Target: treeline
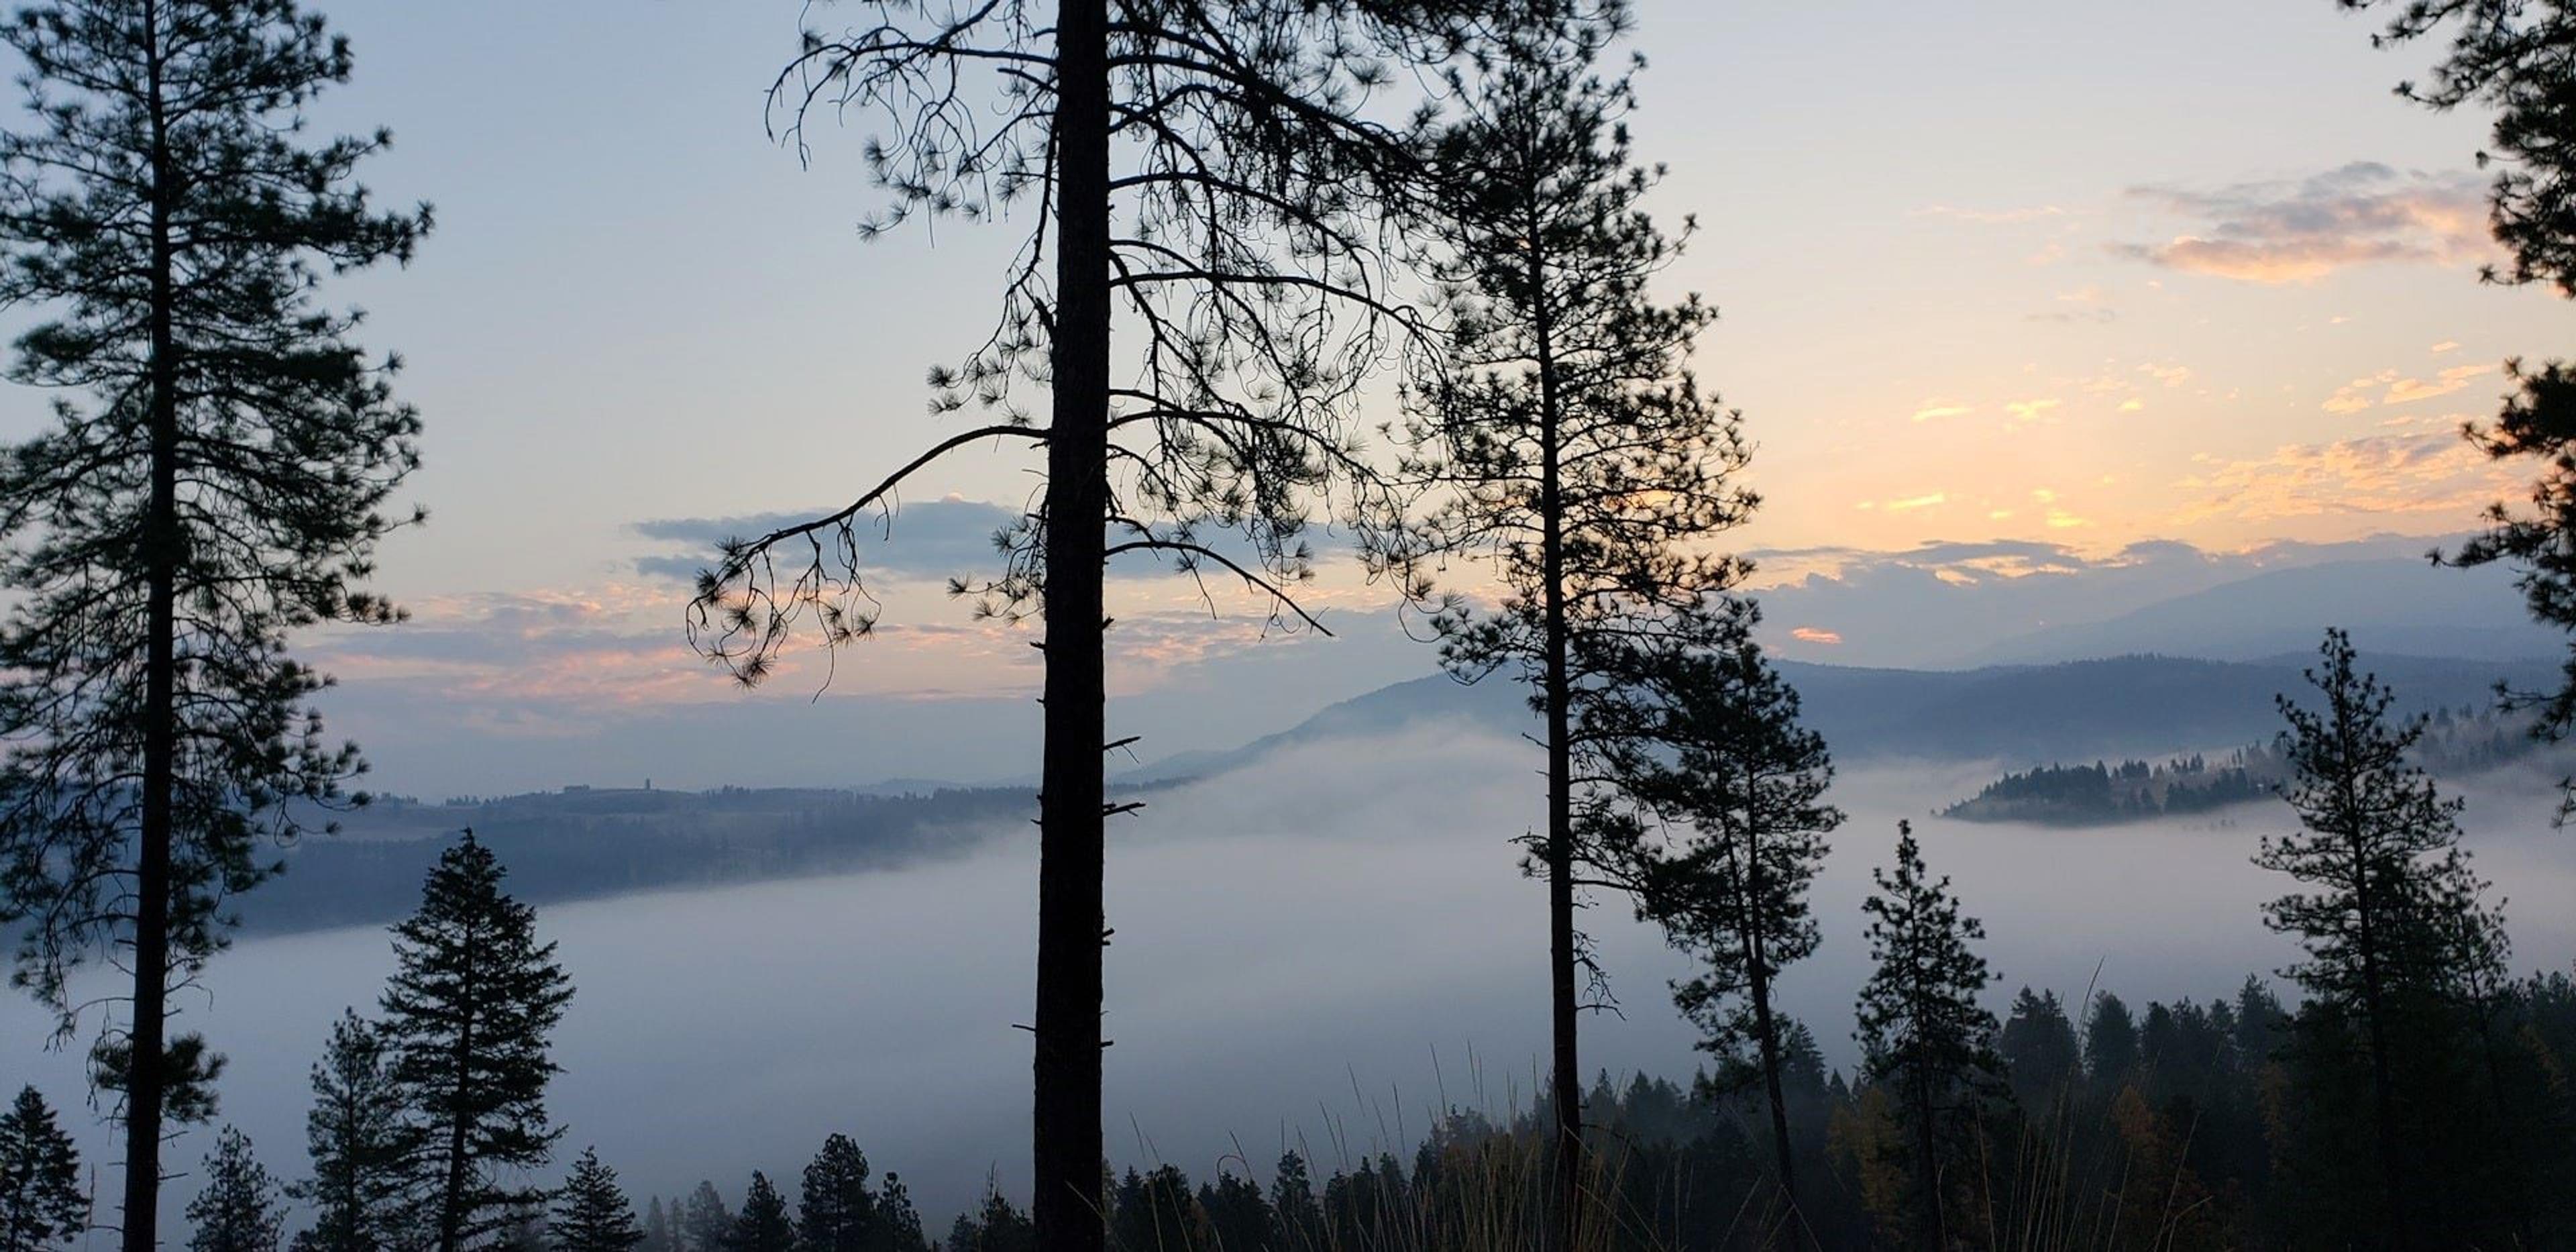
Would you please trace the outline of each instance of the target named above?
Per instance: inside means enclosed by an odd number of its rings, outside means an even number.
[[[1031,797],[1026,788],[956,788],[926,794],[880,795],[835,790],[726,788],[702,793],[636,789],[586,790],[431,804],[380,800],[348,823],[342,838],[305,840],[286,855],[290,871],[262,889],[259,909],[245,919],[254,930],[285,931],[380,923],[404,914],[422,876],[459,828],[472,827],[481,841],[510,864],[517,895],[533,903],[550,903],[652,889],[708,886],[866,869],[891,869],[970,852],[1020,827]]]
[[[2116,823],[2207,812],[2269,798],[2292,771],[2280,736],[2241,746],[2215,762],[2199,753],[2152,763],[2138,758],[2087,765],[2050,764],[2002,775],[1973,796],[1940,810],[1943,817],[1978,822],[2016,821],[2068,826]],[[2534,734],[2530,716],[2503,710],[2444,706],[2421,715],[2422,730],[2409,758],[2435,775],[2456,777],[2527,760],[2550,751],[2551,741]]]

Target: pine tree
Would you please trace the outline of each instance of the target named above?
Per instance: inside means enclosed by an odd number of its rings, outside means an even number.
[[[889,1170],[878,1194],[878,1247],[890,1252],[927,1252],[921,1217],[899,1175]]]
[[[808,1252],[870,1252],[880,1245],[877,1200],[868,1187],[869,1165],[864,1154],[849,1137],[836,1133],[829,1135],[817,1155],[803,1171],[797,1225],[801,1246]]]
[[[763,1173],[755,1170],[745,1196],[744,1205],[723,1245],[727,1252],[795,1252],[797,1231],[789,1216],[785,1200]]]
[[[2027,1110],[2048,1110],[2073,1097],[2081,1070],[2081,1050],[2073,1024],[2056,992],[2035,992],[2025,985],[2016,996],[1998,1037],[1997,1048],[2018,1100]]]
[[[563,1189],[556,1196],[550,1229],[551,1245],[560,1252],[629,1252],[645,1239],[644,1231],[638,1228],[632,1206],[618,1186],[615,1171],[599,1161],[594,1148],[586,1148],[576,1160]]]
[[[1928,1247],[1945,1251],[1952,1246],[1952,1191],[1960,1185],[1961,1129],[1999,1077],[2002,1064],[1990,1045],[1998,1025],[1977,999],[1994,977],[1969,944],[1984,938],[1981,922],[1963,915],[1946,878],[1930,878],[1909,823],[1900,821],[1894,870],[1873,869],[1877,891],[1864,901],[1873,969],[1856,1005],[1864,1073],[1890,1086],[1911,1140],[1913,1213],[1919,1239]]]
[[[1769,1110],[1775,1171],[1793,1208],[1797,1194],[1784,1079],[1784,1022],[1774,1010],[1773,993],[1780,970],[1813,953],[1820,937],[1805,897],[1843,815],[1823,799],[1834,777],[1824,740],[1798,724],[1799,697],[1748,640],[1724,652],[1672,647],[1655,651],[1625,695],[1631,709],[1607,710],[1590,724],[1620,723],[1610,756],[1621,787],[1658,818],[1682,823],[1692,834],[1670,852],[1638,838],[1618,858],[1639,862],[1641,911],[1661,922],[1670,942],[1697,957],[1705,972],[1674,986],[1676,1005],[1703,1033],[1702,1048],[1721,1058],[1721,1076],[1743,1073],[1761,1084]]]
[[[1708,538],[1746,518],[1756,499],[1731,480],[1750,455],[1732,415],[1699,389],[1687,365],[1695,338],[1715,316],[1697,297],[1659,304],[1648,285],[1680,252],[1641,207],[1655,178],[1633,165],[1624,119],[1635,105],[1629,77],[1602,78],[1593,66],[1604,38],[1626,25],[1624,4],[1597,5],[1598,22],[1518,30],[1478,76],[1453,75],[1456,116],[1432,139],[1429,162],[1440,180],[1422,245],[1445,304],[1446,336],[1417,358],[1407,390],[1406,472],[1436,494],[1431,510],[1375,556],[1430,613],[1445,668],[1467,682],[1502,669],[1527,686],[1543,725],[1546,819],[1528,841],[1530,869],[1548,882],[1552,1113],[1550,1195],[1559,1246],[1582,1242],[1583,1140],[1577,1027],[1590,957],[1575,923],[1577,877],[1602,860],[1582,816],[1600,803],[1596,741],[1584,732],[1590,703],[1617,695],[1633,654],[1659,640],[1730,647],[1741,628],[1722,601],[1745,567],[1708,551]],[[1505,593],[1490,613],[1430,584],[1426,561],[1462,554],[1488,560]]]
[[[249,1139],[228,1125],[219,1134],[216,1151],[205,1159],[206,1184],[185,1210],[192,1229],[188,1246],[192,1252],[277,1252],[284,1216],[276,1204],[277,1188],[266,1169],[255,1160]]]
[[[673,1233],[673,1228],[660,1197],[649,1197],[641,1229],[640,1252],[679,1252]]]
[[[79,1188],[77,1153],[69,1136],[58,1127],[54,1113],[32,1085],[22,1087],[8,1111],[0,1114],[0,1252],[50,1252],[86,1229],[90,1206]]]
[[[1293,1150],[1283,1154],[1276,1167],[1269,1195],[1280,1246],[1287,1249],[1305,1250],[1323,1247],[1327,1232],[1325,1218],[1315,1193],[1309,1168],[1302,1154]]]
[[[166,1123],[210,1112],[214,1056],[190,1036],[171,1037],[169,994],[224,944],[231,902],[278,867],[259,843],[354,797],[342,789],[364,766],[353,747],[328,745],[308,701],[328,680],[287,655],[290,634],[320,621],[389,622],[396,611],[362,590],[377,540],[402,522],[378,511],[416,461],[417,415],[390,398],[391,360],[369,360],[348,338],[358,319],[316,307],[321,275],[409,257],[428,212],[379,214],[351,177],[387,135],[312,141],[301,123],[310,100],[351,73],[348,46],[290,0],[52,0],[22,9],[0,31],[23,59],[29,122],[0,140],[0,303],[41,312],[17,341],[12,380],[59,391],[54,428],[0,455],[0,584],[8,604],[0,650],[0,928],[19,937],[18,976],[73,1027],[64,979],[82,961],[109,952],[133,985],[99,1055],[125,1124],[123,1248],[153,1252]]]
[[[702,1180],[683,1205],[675,1203],[674,1211],[679,1214],[677,1222],[688,1252],[723,1252],[732,1233],[735,1219],[711,1181]]]
[[[541,1167],[562,1130],[549,1124],[544,1104],[545,1087],[558,1068],[548,1056],[549,1036],[574,992],[553,957],[554,945],[536,940],[533,909],[502,891],[503,867],[469,830],[441,856],[427,877],[420,910],[394,929],[398,968],[381,1000],[395,1074],[419,1120],[421,1162],[438,1252],[453,1252],[530,1216],[543,1197],[537,1188],[503,1186],[496,1171]]]
[[[2130,1011],[2118,995],[2105,991],[2097,994],[2086,1016],[2084,1055],[2087,1075],[2098,1098],[2106,1104],[2136,1069],[2141,1059],[2136,1023]]]
[[[1104,872],[1106,801],[1105,568],[1153,559],[1190,576],[1237,580],[1281,622],[1311,622],[1291,590],[1311,573],[1310,510],[1328,485],[1375,494],[1381,478],[1354,447],[1357,405],[1394,327],[1412,317],[1391,303],[1385,208],[1411,202],[1419,172],[1402,131],[1410,115],[1380,85],[1393,67],[1439,63],[1518,21],[1518,7],[1453,0],[1089,0],[949,6],[878,0],[848,33],[811,32],[772,92],[802,152],[808,114],[883,119],[865,146],[871,172],[892,201],[877,229],[920,215],[993,219],[1015,201],[1035,201],[1034,228],[1007,277],[998,329],[960,368],[934,374],[941,412],[983,407],[992,419],[943,439],[827,515],[726,545],[691,606],[691,641],[747,683],[767,677],[787,640],[802,632],[833,648],[871,633],[876,611],[862,537],[929,465],[961,447],[996,444],[1043,459],[1043,482],[1025,517],[1000,534],[997,574],[952,583],[994,618],[1044,617],[1037,986],[1033,1023],[1033,1214],[1048,1252],[1094,1252],[1102,1246]],[[1047,390],[1045,423],[1020,407],[1032,382]]]
[[[314,1173],[309,1179],[287,1186],[288,1195],[313,1206],[313,1223],[292,1240],[296,1252],[378,1252],[410,1246],[421,1218],[416,1160],[423,1139],[419,1126],[410,1119],[404,1090],[391,1073],[385,1040],[374,1025],[348,1009],[334,1027],[324,1058],[310,1073],[315,1102],[307,1117],[307,1143]]]
[[[2460,959],[2487,929],[2478,915],[2478,887],[2458,846],[2460,800],[2440,798],[2431,778],[2406,758],[2426,728],[2422,718],[2391,724],[2393,693],[2356,667],[2356,654],[2343,631],[2329,630],[2320,649],[2322,664],[2305,672],[2324,704],[2311,710],[2282,695],[2277,702],[2290,728],[2286,754],[2294,776],[2281,793],[2301,822],[2301,833],[2263,839],[2254,864],[2292,877],[2304,888],[2265,905],[2266,924],[2298,939],[2306,958],[2284,972],[2309,992],[2308,1012],[2322,1007],[2357,1023],[2370,1075],[2376,1149],[2397,1243],[2410,1244],[2416,1235],[2407,1145],[2415,1130],[2400,1118],[2400,1044],[2440,1016],[2460,974]]]

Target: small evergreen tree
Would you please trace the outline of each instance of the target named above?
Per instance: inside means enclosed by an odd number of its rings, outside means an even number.
[[[797,1231],[789,1216],[785,1200],[763,1173],[755,1170],[745,1196],[744,1207],[735,1219],[725,1246],[726,1252],[795,1252]]]
[[[688,1252],[722,1252],[732,1234],[734,1219],[727,1205],[711,1181],[702,1180],[683,1204],[675,1202],[674,1207],[679,1234]]]
[[[829,1135],[816,1156],[803,1172],[796,1230],[806,1252],[869,1252],[878,1246],[878,1204],[868,1185],[869,1165],[864,1154],[848,1136],[837,1133]]]
[[[277,1188],[268,1172],[254,1157],[249,1139],[229,1125],[219,1133],[216,1151],[205,1159],[206,1184],[185,1210],[193,1230],[188,1245],[192,1252],[277,1252],[284,1218],[276,1203]]]
[[[638,1228],[631,1204],[618,1186],[614,1170],[599,1161],[594,1148],[586,1148],[576,1160],[563,1189],[556,1197],[550,1232],[552,1246],[562,1252],[628,1252],[644,1240],[644,1231]]]
[[[404,1092],[391,1073],[386,1041],[373,1025],[348,1009],[335,1025],[323,1060],[310,1071],[314,1102],[307,1119],[307,1140],[313,1175],[287,1187],[287,1194],[314,1207],[313,1224],[292,1240],[296,1252],[375,1252],[408,1246],[419,1222],[417,1155],[422,1139],[419,1126],[410,1119]]]
[[[2055,992],[2035,992],[2024,986],[2016,996],[1998,1038],[1998,1052],[2006,1067],[2015,1095],[2025,1109],[2044,1110],[2071,1096],[2081,1072],[2081,1052],[2073,1024]]]
[[[1951,1191],[1962,1182],[1953,1167],[1963,1156],[1958,1142],[1982,1097],[2002,1072],[1991,1043],[1998,1025],[1977,999],[1994,977],[1969,944],[1985,937],[1980,921],[1963,915],[1946,878],[1930,878],[1909,823],[1900,821],[1894,870],[1873,869],[1878,890],[1863,902],[1874,969],[1857,1000],[1858,1031],[1866,1075],[1890,1086],[1911,1140],[1913,1213],[1919,1241],[1944,1252],[1951,1246]]]
[[[649,1197],[641,1229],[640,1252],[679,1252],[673,1233],[673,1228],[660,1197]]]
[[[0,1114],[0,1252],[50,1252],[86,1228],[89,1206],[78,1184],[78,1158],[71,1138],[59,1128],[52,1110],[32,1085],[22,1087],[8,1111]]]
[[[2107,1103],[2140,1063],[2138,1029],[2130,1011],[2118,995],[2104,990],[2096,995],[2086,1016],[2084,1057],[2086,1072],[2097,1097]]]
[[[428,876],[419,912],[395,928],[398,969],[383,997],[384,1033],[394,1052],[393,1069],[420,1121],[422,1163],[439,1252],[452,1252],[532,1216],[544,1193],[535,1188],[503,1186],[496,1171],[543,1166],[560,1131],[549,1123],[544,1104],[545,1087],[558,1068],[548,1056],[549,1036],[574,992],[553,957],[554,945],[536,940],[533,909],[502,892],[503,868],[469,830],[440,857]]]
[[[1276,1167],[1269,1197],[1280,1247],[1300,1250],[1321,1247],[1326,1231],[1325,1217],[1315,1192],[1309,1168],[1302,1154],[1292,1150],[1283,1154]]]
[[[926,1252],[927,1246],[921,1217],[899,1175],[889,1170],[878,1194],[878,1246],[889,1252]]]

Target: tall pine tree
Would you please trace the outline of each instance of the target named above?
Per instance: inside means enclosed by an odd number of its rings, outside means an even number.
[[[954,583],[992,617],[1044,619],[1032,1131],[1034,1221],[1049,1252],[1093,1252],[1102,1246],[1104,880],[1106,801],[1106,568],[1148,563],[1241,584],[1281,622],[1311,621],[1291,597],[1311,570],[1310,513],[1323,487],[1367,490],[1379,476],[1354,447],[1357,405],[1393,329],[1411,318],[1390,293],[1386,208],[1410,202],[1419,172],[1403,134],[1412,105],[1384,87],[1393,69],[1439,63],[1552,0],[1065,0],[936,5],[870,0],[847,31],[814,30],[772,91],[801,154],[808,115],[875,119],[866,159],[891,203],[879,229],[919,215],[996,219],[1013,203],[1034,203],[1033,228],[1004,279],[999,326],[961,368],[933,373],[941,412],[981,407],[990,417],[904,460],[833,513],[725,545],[690,610],[692,642],[745,681],[760,681],[797,632],[834,647],[868,634],[877,617],[864,537],[930,464],[963,447],[998,446],[1043,462],[1043,480],[1021,517],[999,534],[999,572]],[[1024,406],[1030,384],[1046,390],[1044,422]]]
[[[438,1252],[453,1252],[529,1218],[544,1195],[539,1188],[505,1185],[503,1172],[543,1166],[562,1131],[549,1123],[544,1102],[546,1085],[559,1068],[549,1059],[549,1037],[574,992],[554,958],[554,944],[537,941],[533,909],[502,891],[504,869],[469,828],[428,874],[419,911],[394,929],[398,968],[381,1000],[384,1036],[394,1052],[392,1069],[420,1123],[420,1159]]]
[[[1597,22],[1516,30],[1479,74],[1452,77],[1456,114],[1429,144],[1439,186],[1421,243],[1443,304],[1446,332],[1416,358],[1407,397],[1405,470],[1434,495],[1429,509],[1376,556],[1416,603],[1428,603],[1446,669],[1465,682],[1502,670],[1526,686],[1542,727],[1546,808],[1527,865],[1547,883],[1551,1044],[1551,1205],[1558,1214],[1557,1242],[1569,1247],[1583,1239],[1581,1076],[1577,1032],[1591,957],[1575,922],[1577,878],[1601,859],[1583,816],[1599,804],[1599,742],[1585,732],[1589,704],[1617,697],[1631,656],[1658,639],[1730,644],[1737,621],[1721,602],[1744,566],[1708,550],[1709,537],[1745,519],[1756,499],[1731,478],[1749,456],[1733,415],[1698,387],[1687,365],[1696,337],[1715,316],[1697,297],[1661,303],[1649,286],[1680,252],[1641,207],[1655,177],[1633,164],[1624,119],[1635,105],[1629,77],[1602,77],[1594,65],[1604,39],[1625,25],[1625,4],[1602,4]],[[1504,593],[1490,611],[1428,582],[1426,562],[1461,554],[1487,560]]]
[[[77,1154],[70,1138],[60,1128],[51,1109],[32,1085],[22,1087],[7,1112],[0,1112],[0,1252],[46,1252],[67,1244],[88,1225],[89,1204],[79,1187]]]
[[[560,1252],[628,1252],[644,1240],[644,1231],[638,1227],[632,1206],[618,1185],[614,1171],[599,1161],[594,1148],[586,1148],[576,1160],[564,1186],[556,1197],[549,1230],[552,1246]]]
[[[313,1173],[308,1179],[289,1185],[288,1194],[312,1207],[312,1223],[293,1238],[295,1252],[386,1252],[411,1245],[421,1218],[418,1154],[423,1139],[421,1128],[410,1116],[403,1087],[392,1074],[386,1041],[375,1026],[348,1009],[334,1026],[323,1060],[313,1067],[310,1080],[315,1102],[307,1115],[307,1145]]]
[[[1946,877],[1930,878],[1909,822],[1900,822],[1894,869],[1873,868],[1877,891],[1864,901],[1873,968],[1856,1006],[1864,1073],[1891,1089],[1911,1147],[1908,1185],[1917,1237],[1925,1247],[1947,1252],[1957,1234],[1952,1224],[1966,1181],[1966,1133],[1976,1110],[2000,1079],[2001,1063],[1992,1046],[1998,1023],[1977,999],[1994,977],[1970,944],[1985,937],[1980,921],[1963,915]]]
[[[2392,692],[2359,668],[2347,634],[2330,629],[2320,648],[2321,665],[2305,672],[2322,703],[2313,709],[2279,696],[2278,705],[2289,727],[2286,755],[2294,776],[2282,792],[2303,826],[2298,834],[2264,838],[2254,864],[2289,875],[2304,888],[2265,905],[2266,924],[2299,940],[2305,958],[2284,972],[2309,992],[2309,1010],[2325,1008],[2356,1024],[2371,1083],[2372,1126],[2392,1230],[2399,1245],[2411,1244],[2420,1231],[2410,1183],[2421,1176],[2407,1153],[2417,1129],[2401,1113],[2401,1049],[2446,1015],[2469,939],[2487,933],[2456,819],[2463,802],[2439,797],[2431,777],[2406,759],[2426,728],[2422,718],[2391,723]]]
[[[352,177],[387,134],[314,141],[302,125],[307,103],[351,72],[348,45],[290,0],[53,0],[22,9],[0,31],[24,60],[29,123],[0,140],[0,301],[46,318],[17,338],[12,380],[59,391],[54,428],[0,455],[0,579],[8,603],[0,647],[0,925],[20,935],[19,976],[73,1025],[63,979],[83,959],[112,950],[133,982],[98,1051],[126,1124],[122,1245],[129,1252],[155,1249],[165,1114],[210,1113],[211,1052],[169,1032],[170,997],[220,945],[231,920],[223,906],[274,870],[258,843],[345,799],[343,785],[364,767],[352,746],[328,744],[308,701],[328,680],[287,655],[291,633],[320,621],[388,622],[398,614],[362,589],[378,540],[404,520],[379,511],[416,460],[417,416],[390,396],[391,359],[369,359],[348,338],[358,319],[316,305],[321,275],[409,257],[428,212],[379,213]]]
[[[277,1204],[277,1187],[266,1169],[254,1157],[250,1141],[234,1127],[226,1126],[219,1132],[216,1149],[204,1162],[206,1182],[185,1211],[192,1228],[188,1244],[190,1252],[277,1252],[285,1216]]]
[[[871,1252],[881,1245],[876,1197],[868,1186],[870,1167],[864,1154],[846,1134],[831,1133],[803,1172],[797,1225],[802,1247],[809,1252]]]

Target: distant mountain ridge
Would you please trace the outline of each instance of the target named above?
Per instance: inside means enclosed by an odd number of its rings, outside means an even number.
[[[2305,693],[2304,655],[2290,654],[2236,662],[2145,654],[2040,665],[2001,665],[1955,671],[1858,668],[1784,661],[1778,667],[1800,693],[1806,723],[1824,736],[1839,760],[1989,760],[2035,764],[2094,757],[2155,756],[2266,739],[2281,726],[2274,696]],[[1392,685],[1329,707],[1298,725],[1232,750],[1184,753],[1124,772],[1122,782],[1168,781],[1241,767],[1288,747],[1358,735],[1387,734],[1430,723],[1463,721],[1511,733],[1535,729],[1523,687],[1498,674],[1472,686],[1434,675]],[[2556,681],[2554,664],[2380,654],[2363,659],[2395,691],[2401,713],[2488,705],[2499,680],[2527,689]]]
[[[2367,559],[2329,562],[2274,570],[2154,603],[2102,621],[2056,625],[1970,649],[1961,657],[1967,666],[2048,662],[2149,653],[2251,661],[2310,649],[2327,625],[2343,625],[2363,650],[2394,655],[2513,661],[2552,657],[2565,647],[2565,636],[2531,620],[2505,566],[2438,567],[2426,560]]]

